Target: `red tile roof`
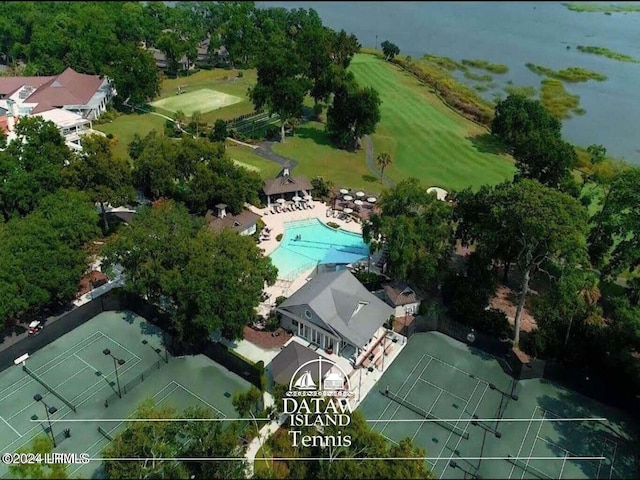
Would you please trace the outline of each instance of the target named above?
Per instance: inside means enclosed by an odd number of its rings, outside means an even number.
[[[59,107],[66,105],[83,105],[89,102],[89,101],[100,87],[103,81],[100,76],[82,74],[75,71],[69,67],[61,74],[56,77],[54,77],[44,84],[24,101],[28,103],[38,103],[37,107],[31,112],[33,114],[48,110],[52,108]]]
[[[56,77],[54,76],[36,76],[34,77],[0,77],[0,95],[4,96],[12,94],[25,85],[37,88]]]

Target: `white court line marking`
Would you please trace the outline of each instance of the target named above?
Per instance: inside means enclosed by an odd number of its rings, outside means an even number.
[[[99,372],[99,370],[98,370],[90,364],[80,357],[75,353],[73,355],[79,360],[82,362],[89,368],[96,372]],[[101,371],[100,373],[102,373]]]
[[[72,404],[79,398],[98,385],[103,384],[96,392],[96,393],[107,386],[111,387],[108,382],[106,383],[99,380],[92,385],[74,397],[71,401]],[[124,376],[125,373],[129,371],[133,368],[137,366],[142,360],[138,360],[133,364],[132,364],[125,370],[120,372],[120,375]],[[76,405],[76,408],[86,402],[91,396]],[[107,379],[108,377],[115,372],[110,373],[102,376]]]
[[[396,408],[391,416],[393,419],[402,405],[401,404],[390,399],[388,404],[397,403]],[[411,392],[419,380],[417,378],[402,399],[404,402],[408,396]],[[425,366],[420,373],[419,376],[420,377],[431,363],[431,359]],[[384,425],[384,426],[380,432],[381,434],[385,430],[388,425],[388,423]],[[403,388],[406,382],[408,381],[409,377],[407,377],[401,387],[399,391]],[[417,367],[419,365],[419,364],[415,366]]]
[[[465,426],[463,431],[463,435],[459,437],[451,455],[447,461],[444,468],[439,477],[440,479],[444,475],[447,466],[452,459],[461,442],[473,416],[478,409],[485,395],[488,388],[488,384],[485,384],[485,388],[482,394]],[[465,412],[478,387],[482,382],[478,380],[474,389],[471,395],[467,401],[459,417],[460,419]],[[441,450],[439,456],[441,456],[445,449],[453,434],[453,432],[450,432],[448,437]],[[434,471],[435,469],[435,463],[434,465]]]
[[[517,453],[516,457],[519,457],[522,451],[525,442],[532,424],[535,416],[539,407],[536,405],[533,412],[529,425],[528,425]],[[511,479],[513,475],[516,466],[517,465],[513,464],[508,478]]]
[[[190,394],[211,408],[215,411],[216,411],[223,417],[221,418],[226,418],[227,416],[220,410],[211,404],[206,401],[201,397],[194,392],[189,389],[185,386],[176,381],[173,381],[189,394]]]
[[[86,449],[83,453],[87,453],[91,450],[98,444],[102,442],[109,441],[100,434],[100,438]],[[159,395],[159,394],[170,386],[173,382],[169,382],[168,384],[163,387],[154,394],[152,398],[154,398]],[[126,422],[122,421],[116,425],[108,431],[109,435],[112,435],[115,430],[119,428],[119,427]],[[70,478],[72,478],[74,474],[84,467],[84,465],[80,465],[74,470],[70,473]],[[135,411],[130,414],[128,418],[131,418],[135,413]],[[97,420],[95,421],[105,421],[103,420]]]
[[[22,437],[22,434],[21,434],[10,424],[1,416],[0,415],[0,420],[1,420],[15,433],[20,437]]]
[[[25,410],[32,407],[30,406],[33,406],[29,403],[28,405],[24,407],[20,410],[12,415],[9,419],[13,419],[14,418],[20,414]],[[74,377],[85,370],[86,370],[86,367],[77,372],[71,376],[66,380],[60,384],[61,385],[67,381],[71,380]],[[50,395],[52,394],[48,391],[42,396],[46,395]],[[54,390],[58,388],[59,384],[58,387],[57,385],[54,389]]]
[[[617,451],[617,443],[618,442],[614,443],[614,451],[612,456],[610,470],[609,479],[611,479],[613,474],[615,458]]]
[[[45,366],[57,359],[61,356],[68,353],[72,349],[67,349],[66,351],[60,354],[53,359],[49,361],[43,365],[33,370],[36,375],[41,376],[45,373],[61,365],[74,355],[70,354],[65,358],[49,368],[43,371],[39,371]],[[11,393],[1,398],[0,397],[0,402],[8,398],[23,388],[36,381],[27,375],[22,377],[22,378],[3,390],[1,391],[3,392],[10,388],[12,388],[26,378],[29,380],[21,386],[13,389]],[[77,351],[80,351],[94,343],[100,340],[99,338],[92,341],[84,347]]]
[[[567,458],[567,455],[565,454],[562,464],[560,473],[558,477],[558,479],[562,479],[562,475],[564,470]],[[596,478],[598,478],[597,476]]]
[[[130,350],[118,342],[108,335],[103,333],[102,331],[99,331],[103,336],[111,341],[115,344],[122,348],[122,349],[126,351],[131,355],[139,360],[141,360],[141,358]]]
[[[435,400],[432,404],[428,412],[427,413],[427,417],[430,415],[433,410],[433,409],[437,403],[444,392],[445,391],[441,389],[441,390]],[[412,437],[412,441],[413,441],[424,424],[424,418],[423,421],[415,432],[413,436]]]
[[[404,381],[400,387],[399,391],[401,391],[404,387],[406,383],[414,372],[422,362],[426,354],[423,354],[419,362],[416,363],[416,364]],[[392,402],[393,401],[389,401],[384,409],[380,414],[377,420],[379,421],[389,408],[391,406]],[[385,427],[383,427],[383,429],[378,433],[382,433]]]
[[[523,479],[526,473],[529,466],[530,461],[530,457],[532,457],[538,438],[540,438],[539,436],[541,429],[544,424],[544,422],[540,422],[535,438],[529,453],[525,467],[521,476],[521,479]],[[546,410],[543,410],[543,420],[546,416]]]
[[[436,357],[429,355],[428,356],[430,357],[434,360],[455,370],[473,379],[475,379],[487,384],[491,383],[474,374],[473,375],[463,370]]]
[[[439,389],[445,393],[461,401],[466,401],[469,399],[465,398],[464,398],[445,389],[424,379],[421,378],[417,379],[429,385]]]
[[[158,401],[157,403],[159,404],[174,393],[174,392],[180,388],[180,386],[179,385],[175,385],[173,389],[159,400]],[[177,382],[173,381],[169,384],[177,384],[175,383]]]
[[[93,397],[99,393],[102,389],[109,386],[105,384],[97,390],[84,400],[76,405],[77,408],[88,401]],[[33,434],[27,441],[17,447],[17,449],[21,448],[27,445],[37,435]],[[93,386],[88,388],[72,400],[71,403],[73,403],[73,400],[84,394],[100,383],[101,382],[96,382]],[[68,410],[59,418],[64,418],[68,416],[73,411],[65,406],[59,410],[66,409]],[[15,440],[9,444],[4,446],[3,449],[7,451],[11,450],[11,446],[15,444],[19,440]],[[30,433],[34,430],[40,428],[40,425],[36,425],[23,434],[23,437]],[[125,372],[138,365],[139,361],[138,361],[125,371]]]

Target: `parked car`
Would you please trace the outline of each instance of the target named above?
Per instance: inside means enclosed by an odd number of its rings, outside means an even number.
[[[40,321],[35,320],[30,323],[28,329],[28,333],[29,335],[33,335],[38,333],[44,328],[44,324]]]

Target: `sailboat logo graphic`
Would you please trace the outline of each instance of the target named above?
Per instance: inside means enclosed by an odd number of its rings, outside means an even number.
[[[306,370],[297,380],[294,384],[294,387],[299,390],[315,390],[317,387],[313,380],[310,370]]]

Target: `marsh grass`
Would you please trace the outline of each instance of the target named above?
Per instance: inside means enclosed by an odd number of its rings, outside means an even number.
[[[577,48],[580,52],[603,56],[611,59],[620,61],[625,62],[636,63],[640,63],[638,59],[628,55],[619,53],[604,47],[592,46],[586,46],[578,45]]]
[[[545,108],[555,117],[561,119],[571,118],[571,114],[583,114],[587,112],[579,106],[579,96],[571,94],[565,90],[564,85],[561,80],[549,78],[542,81],[540,99]]]
[[[602,12],[611,14],[612,13],[621,13],[640,12],[640,5],[636,4],[615,5],[607,4],[583,3],[563,3],[562,5],[568,9],[575,12],[582,12],[597,13]]]
[[[491,75],[487,74],[477,74],[470,71],[465,71],[464,73],[464,77],[470,80],[472,80],[480,82],[490,82],[494,79]]]
[[[539,75],[546,76],[550,78],[564,81],[572,83],[584,82],[589,80],[604,81],[608,78],[606,76],[597,72],[579,67],[571,67],[560,70],[556,70],[531,63],[525,63],[526,67],[533,72]]]
[[[478,59],[464,59],[460,61],[463,65],[487,71],[496,74],[506,74],[509,70],[507,65],[501,64],[495,64],[490,62],[486,60]]]
[[[537,92],[536,87],[532,86],[517,86],[512,84],[508,84],[503,90],[509,95],[521,95],[527,97],[535,97]]]

